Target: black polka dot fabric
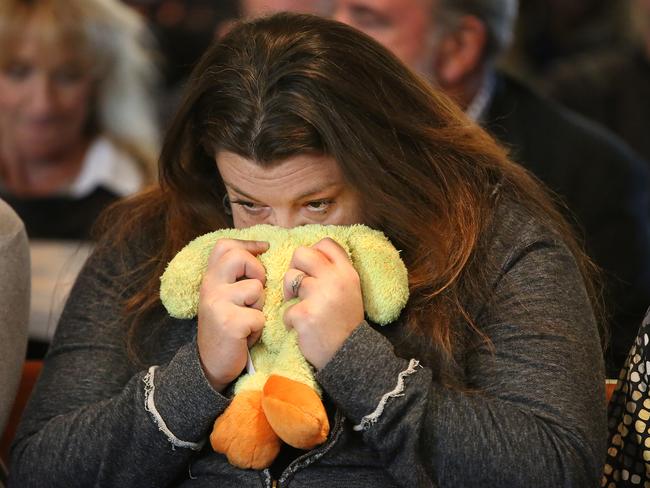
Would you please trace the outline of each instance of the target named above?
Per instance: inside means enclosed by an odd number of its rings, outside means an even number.
[[[648,390],[650,386],[649,372],[650,368],[650,309],[649,309],[622,370],[608,407],[609,437],[609,444],[601,487],[609,488],[626,487],[639,487],[650,488],[650,394]]]

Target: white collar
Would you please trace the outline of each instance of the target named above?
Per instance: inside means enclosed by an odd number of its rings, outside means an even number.
[[[143,175],[134,159],[115,145],[106,137],[101,136],[95,139],[87,151],[80,172],[75,180],[63,193],[76,198],[81,198],[88,195],[101,186],[113,192],[122,198],[138,191],[143,183]]]
[[[484,115],[493,96],[496,83],[496,75],[490,70],[484,78],[478,91],[468,106],[465,112],[470,118],[476,122],[480,122]]]

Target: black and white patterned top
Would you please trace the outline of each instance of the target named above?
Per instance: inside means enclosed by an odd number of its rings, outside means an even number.
[[[648,389],[650,382],[648,375],[650,367],[650,307],[644,319],[634,344],[622,369],[608,408],[609,446],[601,486],[607,488],[637,486],[650,487],[650,396]]]

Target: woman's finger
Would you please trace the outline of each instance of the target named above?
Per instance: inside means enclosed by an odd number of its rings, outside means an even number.
[[[328,266],[332,264],[326,256],[318,250],[311,247],[300,246],[295,250],[289,265],[289,268],[294,268],[304,272],[310,276],[318,278],[324,273]]]
[[[264,268],[258,259],[247,249],[238,246],[229,247],[225,252],[220,252],[219,258],[209,263],[206,272],[213,276],[218,283],[233,283],[242,279],[256,279],[260,281],[264,284],[266,281],[266,273]]]
[[[299,297],[304,299],[309,293],[309,291],[313,286],[314,282],[314,278],[302,271],[294,268],[290,268],[285,275],[283,279],[283,295],[285,301],[294,298]]]
[[[212,249],[208,259],[208,266],[219,260],[226,253],[234,249],[242,249],[255,256],[267,251],[269,247],[269,243],[264,241],[256,241],[233,239],[228,239],[224,238],[217,241]]]
[[[341,265],[351,265],[350,258],[346,252],[337,242],[327,236],[312,246],[312,249],[318,251],[324,255],[329,261],[338,266]]]
[[[233,307],[223,314],[219,327],[223,336],[227,337],[231,340],[248,340],[249,336],[254,335],[261,332],[264,326],[265,320],[263,313],[261,311],[247,307]]]
[[[243,331],[246,335],[242,338],[246,339],[248,349],[251,347],[260,339],[265,323],[265,318],[261,311],[255,309],[240,307],[238,313],[241,317],[241,323],[246,325],[247,329]]]
[[[309,308],[305,301],[294,304],[285,310],[283,316],[283,320],[285,327],[289,330],[303,326],[310,325],[306,323],[310,320]]]
[[[262,330],[261,329],[258,331],[252,332],[247,339],[247,346],[249,349],[253,347],[259,340],[262,334]]]
[[[230,299],[231,302],[242,307],[249,307],[262,311],[265,299],[264,286],[258,279],[245,279],[229,285]]]

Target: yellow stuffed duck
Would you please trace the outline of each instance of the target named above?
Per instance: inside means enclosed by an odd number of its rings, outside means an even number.
[[[396,320],[407,301],[409,292],[407,271],[397,251],[382,233],[362,225],[341,226],[309,225],[286,229],[265,224],[242,229],[225,229],[200,236],[189,243],[172,259],[161,278],[160,297],[169,314],[176,318],[191,318],[197,315],[200,285],[207,266],[208,257],[217,240],[225,238],[269,242],[269,249],[258,257],[266,272],[265,300],[263,312],[266,321],[260,340],[250,349],[249,368],[235,383],[233,400],[224,413],[216,419],[210,439],[213,449],[226,455],[230,463],[241,468],[261,469],[270,466],[280,450],[281,440],[298,449],[310,449],[324,442],[329,432],[328,418],[320,397],[321,392],[315,380],[313,368],[300,352],[295,331],[287,329],[283,322],[284,310],[299,299],[284,301],[283,280],[295,249],[301,246],[312,246],[325,237],[331,238],[345,249],[360,278],[365,313],[372,322],[384,325]]]

